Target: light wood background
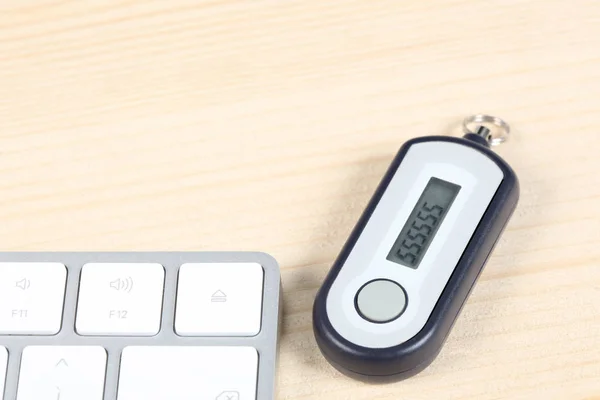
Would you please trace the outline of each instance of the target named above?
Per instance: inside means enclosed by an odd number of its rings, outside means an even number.
[[[208,0],[132,1],[3,0],[0,6],[0,247],[4,250],[259,250],[273,254],[281,264],[285,302],[278,399],[297,400],[366,399],[599,399],[600,395],[600,7],[599,1],[517,0],[472,1]],[[465,115],[482,112],[499,115],[513,124],[514,138],[498,150],[520,176],[522,195],[517,211],[437,361],[418,377],[390,386],[369,386],[342,377],[321,358],[312,336],[310,311],[314,294],[398,147],[409,138],[431,134],[458,135],[457,125]]]

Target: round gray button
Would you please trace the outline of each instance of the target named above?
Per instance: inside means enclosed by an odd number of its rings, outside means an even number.
[[[385,279],[378,279],[369,282],[362,287],[358,292],[356,296],[355,303],[357,310],[362,317],[370,322],[381,323],[385,323],[393,321],[403,313],[407,304],[407,297],[403,288],[395,282]]]

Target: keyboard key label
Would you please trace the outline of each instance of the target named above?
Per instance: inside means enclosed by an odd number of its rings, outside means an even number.
[[[26,262],[17,262],[13,263],[0,263],[0,334],[18,334],[51,335],[58,333],[61,327],[66,280],[67,276],[66,268],[62,263]]]
[[[224,391],[226,392],[222,392],[219,396],[217,396],[216,400],[240,400],[239,392],[235,391]]]
[[[264,272],[261,265],[254,263],[189,263],[181,266],[179,273],[176,306],[175,329],[179,336],[253,336],[260,332],[261,324],[263,282]]]
[[[81,335],[124,335],[152,336],[159,333],[162,308],[164,281],[165,272],[162,265],[153,263],[91,263],[83,266],[81,276],[76,322],[77,333]]]

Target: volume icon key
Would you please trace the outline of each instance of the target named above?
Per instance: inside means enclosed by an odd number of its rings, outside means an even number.
[[[164,279],[164,269],[161,264],[149,263],[88,263],[82,267],[76,322],[76,329],[79,335],[86,336],[106,335],[115,336],[152,336],[159,332],[161,322]]]
[[[31,283],[29,279],[25,278],[22,279],[15,282],[15,287],[20,289],[22,290],[26,290],[30,288]]]
[[[110,288],[111,288],[118,291],[122,291],[128,293],[130,293],[133,289],[134,283],[132,278],[131,277],[128,277],[124,278],[119,278],[114,280],[110,282]]]

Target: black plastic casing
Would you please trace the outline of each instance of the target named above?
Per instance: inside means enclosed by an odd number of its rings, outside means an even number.
[[[420,372],[430,365],[439,353],[471,291],[504,229],[515,209],[519,198],[519,186],[517,176],[507,163],[480,142],[461,138],[438,136],[427,136],[408,141],[400,149],[328,274],[316,297],[313,308],[313,330],[318,345],[323,355],[336,369],[353,378],[374,383],[381,383],[397,381],[411,377]],[[503,179],[474,233],[424,327],[417,335],[405,342],[396,346],[385,348],[368,348],[357,345],[345,339],[332,326],[326,311],[326,300],[332,285],[395,173],[412,145],[434,141],[457,143],[474,149],[484,154],[496,163],[505,175]]]

